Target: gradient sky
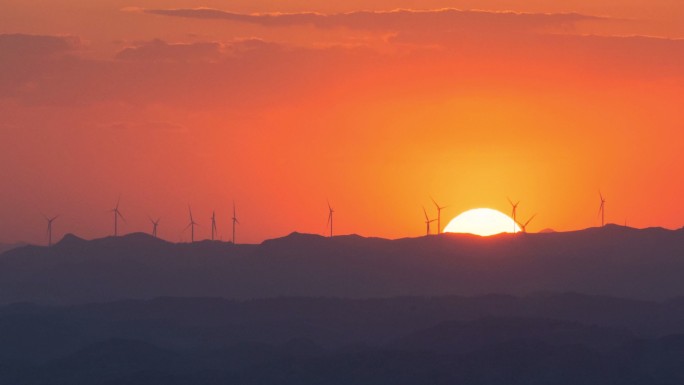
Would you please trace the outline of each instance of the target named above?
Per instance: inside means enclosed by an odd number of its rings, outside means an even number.
[[[538,214],[528,230],[571,230],[598,225],[599,189],[607,196],[606,221],[633,226],[679,228],[684,225],[684,36],[684,3],[679,0],[471,0],[356,0],[343,2],[300,0],[169,1],[77,0],[0,1],[0,242],[46,242],[44,215],[62,215],[53,225],[56,240],[68,231],[89,239],[112,234],[111,209],[121,195],[122,232],[150,231],[149,216],[161,217],[159,236],[172,241],[189,240],[187,206],[191,204],[199,227],[198,238],[209,237],[211,209],[217,212],[220,236],[229,240],[232,200],[236,201],[239,216],[238,241],[255,242],[296,231],[324,233],[328,198],[336,210],[336,232],[386,237],[418,236],[424,232],[422,204],[432,210],[430,195],[449,208],[443,212],[443,222],[469,208],[489,207],[509,213],[507,197],[520,201],[520,217]]]

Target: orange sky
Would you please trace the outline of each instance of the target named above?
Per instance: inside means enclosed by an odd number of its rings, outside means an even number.
[[[424,231],[421,204],[431,209],[430,195],[448,207],[442,222],[473,207],[490,207],[509,213],[506,197],[521,201],[520,216],[538,215],[528,229],[572,230],[598,225],[599,188],[607,196],[607,221],[638,227],[659,226],[678,229],[684,225],[684,108],[684,23],[684,2],[672,0],[589,1],[424,0],[318,1],[217,1],[32,0],[0,3],[0,217],[0,242],[46,242],[43,215],[62,214],[55,224],[55,239],[69,231],[90,239],[112,233],[110,209],[121,194],[122,232],[150,231],[148,216],[161,217],[159,234],[170,241],[189,240],[187,206],[192,203],[199,238],[209,237],[211,209],[216,209],[220,236],[230,239],[229,220],[233,198],[239,209],[238,241],[255,242],[296,231],[323,233],[327,217],[326,198],[336,207],[336,232],[386,237],[420,236]]]

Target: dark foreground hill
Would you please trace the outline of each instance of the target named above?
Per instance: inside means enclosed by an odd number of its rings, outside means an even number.
[[[411,295],[481,295],[489,293],[522,294],[549,291],[571,291],[631,298],[664,299],[684,294],[684,230],[672,231],[658,228],[639,230],[614,225],[575,232],[507,235],[485,238],[455,234],[396,240],[343,236],[330,239],[314,235],[296,234],[255,245],[240,245],[205,241],[192,244],[173,244],[141,234],[88,241],[69,235],[52,248],[28,246],[8,251],[0,256],[0,304],[26,300],[41,303],[79,303],[166,296],[209,296],[241,299],[292,296],[357,298]]]
[[[300,384],[485,384],[492,385],[525,384],[682,384],[684,377],[684,301],[650,302],[571,294],[551,294],[526,297],[505,296],[371,299],[359,300],[294,298],[241,301],[201,298],[166,298],[144,301],[120,301],[111,303],[53,307],[21,304],[0,307],[0,384],[148,384]]]

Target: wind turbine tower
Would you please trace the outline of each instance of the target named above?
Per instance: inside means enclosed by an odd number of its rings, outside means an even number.
[[[433,198],[431,198],[432,202],[433,202],[437,209],[438,214],[437,221],[438,225],[438,229],[437,234],[441,234],[442,229],[441,224],[441,210],[442,210],[448,207],[447,206],[441,207],[439,205]]]
[[[120,217],[125,223],[125,219],[119,210],[120,198],[117,201],[116,206],[110,211],[113,213],[114,219],[114,237],[118,236],[118,218]]]
[[[235,236],[236,228],[236,224],[239,224],[239,222],[236,216],[236,213],[235,202],[233,202],[233,208],[232,227],[232,243],[235,244],[235,240],[236,240]]]
[[[216,220],[215,211],[212,211],[211,224],[211,240],[214,241],[216,236],[217,232]]]
[[[601,203],[600,204],[599,213],[601,217],[601,227],[604,227],[605,223],[605,205],[606,201],[603,196],[601,192],[599,192],[600,198]]]
[[[194,231],[195,225],[197,225],[198,224],[194,221],[190,205],[189,208],[189,212],[190,222],[186,228],[191,228],[191,243],[194,243]]]
[[[517,217],[517,208],[520,202],[520,201],[513,203],[513,201],[509,198],[508,197],[508,201],[512,207],[513,228],[513,233],[517,232],[516,231]]]
[[[526,226],[535,218],[537,214],[534,214],[528,221],[523,224],[519,224],[520,227],[523,233],[527,233]]]
[[[329,226],[330,234],[330,238],[334,237],[333,236],[333,217],[334,211],[330,204],[330,203],[328,200],[329,214],[327,222],[327,226]]]
[[[158,225],[160,220],[159,217],[156,221],[151,218],[150,219],[151,224],[152,222],[153,227],[152,234],[154,238],[157,238],[157,233]]]
[[[430,234],[430,224],[436,221],[435,219],[430,220],[424,207],[423,208],[425,218],[426,228],[426,236],[429,236]]]
[[[47,230],[48,242],[48,246],[51,247],[52,245],[52,222],[53,224],[54,220],[58,218],[58,216],[55,216],[51,218],[44,216],[46,221],[47,221]]]

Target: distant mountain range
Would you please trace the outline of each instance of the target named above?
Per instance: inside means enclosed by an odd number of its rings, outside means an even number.
[[[681,384],[684,379],[684,301],[650,302],[567,293],[518,297],[508,296],[359,299],[286,298],[239,301],[211,298],[161,298],[147,301],[133,300],[75,306],[39,306],[25,303],[0,307],[0,384],[68,385],[116,384],[163,385],[176,384],[282,384],[286,385],[343,384],[469,384],[488,385],[533,384],[577,385],[616,384]]]
[[[0,303],[23,301],[51,304],[70,304],[128,299],[146,299],[164,296],[205,296],[241,299],[292,296],[357,298],[407,296],[508,294],[521,295],[538,292],[574,292],[644,299],[663,299],[684,295],[684,230],[646,229],[640,230],[613,225],[579,231],[532,234],[505,234],[487,238],[458,234],[391,240],[350,235],[332,238],[296,233],[256,245],[240,245],[208,241],[174,244],[139,233],[87,241],[69,234],[52,247],[25,246],[7,251],[0,256]]]

